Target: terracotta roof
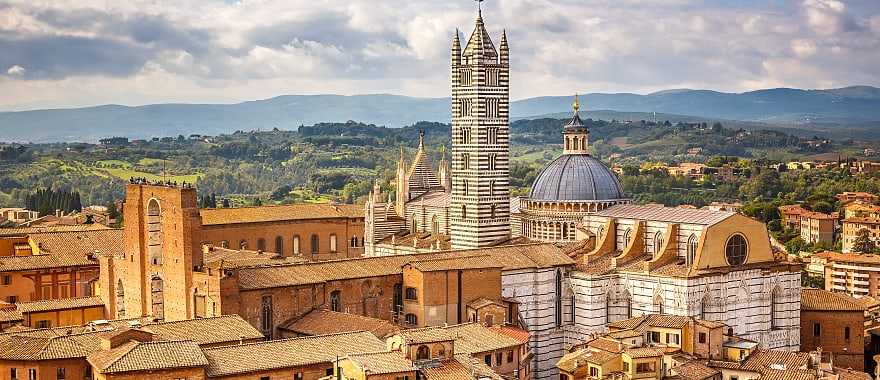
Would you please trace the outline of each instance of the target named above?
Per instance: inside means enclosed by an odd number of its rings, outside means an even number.
[[[421,372],[428,380],[471,380],[475,379],[470,370],[457,360],[448,360],[441,362],[441,365],[434,367],[427,367],[422,369]]]
[[[487,378],[493,380],[505,380],[482,360],[466,354],[455,354],[454,359],[470,371],[477,379],[483,379]]]
[[[373,352],[371,353],[363,353],[349,354],[345,357],[354,363],[364,370],[368,375],[383,374],[390,374],[417,371],[413,364],[398,352]]]
[[[614,353],[618,353],[622,352],[625,347],[621,342],[611,339],[603,337],[600,337],[586,343],[588,347],[596,349]]]
[[[224,376],[323,363],[332,363],[336,358],[352,352],[373,352],[386,349],[385,343],[369,332],[354,332],[288,339],[204,349],[203,352],[209,363],[206,369],[206,375],[210,377]]]
[[[0,334],[0,358],[12,360],[41,360],[83,358],[100,349],[100,336],[109,331],[125,327],[116,326],[108,329],[89,329],[73,327],[33,330]],[[182,338],[194,340],[198,345],[231,342],[238,342],[242,336],[252,337],[255,329],[237,315],[230,315],[221,317],[189,320],[156,324],[145,324],[139,328],[155,334],[154,340],[181,340]],[[227,325],[239,325],[237,329],[228,329]],[[168,328],[168,324],[175,327]]]
[[[837,380],[872,380],[873,378],[868,373],[854,370],[850,369],[839,368],[835,367],[834,372],[839,376]]]
[[[200,213],[203,226],[220,225],[242,223],[254,223],[298,220],[344,218],[364,218],[365,212],[363,205],[301,203],[299,204],[234,208],[201,209]]]
[[[843,222],[846,223],[872,224],[880,224],[880,219],[876,218],[856,217],[854,217],[844,218]]]
[[[392,323],[385,320],[352,314],[336,312],[323,309],[318,309],[310,312],[297,319],[279,327],[281,329],[304,335],[321,335],[346,332],[367,331],[380,338],[383,338],[400,330],[400,328]]]
[[[92,224],[62,225],[23,227],[0,228],[0,236],[25,236],[36,233],[64,232],[83,231],[105,230],[111,228],[101,224],[96,223]]]
[[[803,288],[801,294],[801,311],[863,311],[867,309],[868,304],[864,302],[860,302],[853,297],[847,295],[819,289]]]
[[[668,207],[659,207],[630,204],[623,204],[621,205],[616,205],[596,213],[598,216],[628,219],[644,220],[691,224],[712,225],[722,221],[737,213],[728,211],[717,211],[705,209],[688,209]]]
[[[647,330],[649,327],[668,328],[682,328],[692,321],[692,317],[664,314],[651,314],[614,322],[608,324],[609,328],[643,331]]]
[[[196,367],[206,366],[208,363],[199,346],[191,341],[171,341],[141,342],[131,341],[110,350],[97,352],[88,356],[87,360],[96,368],[97,372],[106,374],[136,371],[141,371]]]
[[[0,272],[56,268],[78,266],[98,266],[98,261],[94,259],[94,255],[121,255],[124,247],[122,229],[105,229],[65,232],[32,233],[28,235],[28,239],[40,248],[34,255],[0,257]]]
[[[831,262],[849,262],[853,263],[876,264],[880,264],[880,255],[868,254],[846,254],[829,251],[825,251],[812,255],[815,257],[824,258]]]
[[[225,315],[221,316],[177,321],[153,323],[144,325],[140,329],[156,334],[160,340],[191,340],[201,345],[211,345],[220,343],[244,341],[264,338],[264,336],[249,323],[237,315]]]
[[[493,300],[484,297],[480,297],[467,303],[467,306],[475,309],[479,309],[491,305],[502,305],[501,302]]]
[[[514,339],[523,344],[528,344],[529,342],[530,336],[529,332],[525,330],[520,328],[507,325],[495,325],[488,328],[508,336]]]
[[[28,313],[59,310],[104,306],[103,301],[98,297],[79,297],[77,298],[66,298],[17,303],[16,306],[19,312],[24,313]]]
[[[396,275],[402,273],[402,266],[407,263],[442,258],[456,258],[467,261],[473,256],[492,256],[487,260],[494,265],[501,265],[503,270],[513,270],[535,268],[544,268],[575,264],[572,260],[561,252],[560,248],[551,243],[512,245],[477,249],[406,255],[400,255],[334,260],[300,264],[261,266],[239,269],[239,287],[244,290],[248,290],[322,283],[329,281],[369,277]]]
[[[721,373],[718,370],[714,369],[699,361],[691,361],[671,369],[676,374],[683,380],[706,380]]]
[[[217,247],[212,247],[204,255],[204,261],[205,265],[217,265],[221,268],[237,268],[237,267],[284,263],[305,263],[310,261],[306,259],[298,256],[284,256],[274,253],[245,250],[236,250]]]
[[[476,256],[454,257],[420,260],[411,262],[407,264],[422,272],[457,270],[479,269],[502,268],[500,264],[494,262],[492,256],[486,255],[474,255]]]
[[[15,308],[10,309],[8,308],[0,309],[0,323],[5,323],[23,321],[23,317],[21,313]]]
[[[523,344],[522,337],[516,339],[512,336],[476,323],[466,323],[457,325],[430,327],[406,330],[398,333],[407,344],[431,343],[454,340],[455,352],[461,354],[474,354],[519,346]]]
[[[642,358],[662,356],[664,352],[663,350],[657,348],[647,347],[640,347],[638,348],[629,348],[624,350],[623,353],[633,358]]]
[[[812,370],[802,370],[796,369],[792,370],[788,369],[784,370],[770,369],[764,369],[761,373],[760,380],[817,380],[817,373]]]
[[[751,353],[743,363],[741,367],[743,369],[756,372],[761,372],[766,369],[771,369],[771,365],[775,366],[784,367],[785,370],[790,371],[806,367],[810,359],[809,353],[800,352],[778,351],[758,350]]]

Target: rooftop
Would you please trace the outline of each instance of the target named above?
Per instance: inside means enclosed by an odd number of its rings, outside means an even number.
[[[206,366],[208,363],[198,344],[191,341],[169,341],[143,342],[131,341],[110,350],[96,352],[88,356],[87,360],[96,368],[97,372],[105,374],[138,371],[143,371]]]
[[[316,309],[278,328],[304,335],[321,335],[346,332],[366,331],[371,333],[377,337],[382,338],[397,332],[401,329],[389,321],[353,314],[336,312],[324,309]]]
[[[854,263],[871,264],[880,265],[880,255],[868,254],[846,254],[830,251],[826,251],[815,254],[814,257],[817,257],[826,259],[830,262],[845,262]]]
[[[29,240],[39,248],[39,252],[36,252],[32,255],[0,257],[0,272],[58,268],[77,266],[95,266],[99,264],[93,257],[99,255],[121,255],[123,251],[123,231],[119,229],[102,229],[77,231],[32,233],[28,235]]]
[[[222,225],[245,223],[254,223],[299,220],[345,218],[363,218],[365,214],[364,208],[360,205],[338,204],[323,204],[302,203],[287,205],[243,207],[239,208],[223,208],[201,209],[200,213],[203,226]]]
[[[801,294],[801,311],[865,311],[872,303],[865,300],[860,300],[844,294],[836,293],[820,289],[803,288]]]
[[[373,352],[385,350],[387,345],[370,332],[351,332],[262,342],[204,349],[204,354],[207,359],[206,375],[210,377],[224,376],[323,363],[332,363],[337,358],[352,352]]]
[[[667,207],[660,207],[629,204],[616,205],[596,213],[595,215],[606,217],[675,223],[707,225],[713,225],[722,221],[737,213],[730,211],[717,211],[706,209],[690,209]]]
[[[49,311],[73,309],[91,307],[104,306],[103,301],[98,297],[79,297],[77,298],[66,298],[17,303],[16,306],[19,312],[24,313],[28,313]]]
[[[356,364],[368,374],[388,374],[417,371],[413,364],[398,352],[384,352],[360,353],[347,355],[346,358]]]

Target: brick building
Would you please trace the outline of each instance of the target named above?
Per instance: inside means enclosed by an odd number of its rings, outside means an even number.
[[[86,225],[82,226],[64,226],[41,228],[22,228],[0,229],[0,300],[10,303],[92,296],[96,294],[96,284],[99,279],[97,254],[121,254],[123,246],[123,235],[121,230],[108,228],[100,225]]]
[[[835,214],[826,214],[807,210],[798,205],[786,205],[778,207],[782,218],[783,227],[799,232],[801,239],[808,243],[815,243],[819,242],[832,243],[834,242],[838,216]]]
[[[854,244],[859,234],[863,230],[867,230],[869,239],[873,241],[876,245],[880,245],[880,206],[862,202],[856,201],[846,205],[844,209],[844,217],[841,230],[842,252],[849,253],[853,251]]]
[[[871,315],[880,307],[880,303],[870,297],[865,297],[858,299],[846,295],[818,289],[803,288],[801,298],[801,351],[808,352],[820,348],[824,351],[832,353],[836,364],[841,367],[859,370],[865,370],[865,347],[871,337],[867,330],[873,327],[873,319]]]

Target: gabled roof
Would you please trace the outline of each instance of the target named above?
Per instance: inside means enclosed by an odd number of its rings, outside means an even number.
[[[606,217],[675,223],[706,225],[714,225],[736,214],[735,212],[727,211],[717,211],[705,209],[688,209],[680,208],[651,206],[628,204],[616,205],[596,213],[596,215]]]
[[[415,344],[432,343],[446,341],[454,341],[454,353],[459,354],[475,354],[520,346],[524,344],[521,338],[515,338],[509,334],[475,323],[467,323],[456,325],[429,327],[405,330],[398,333],[406,344]]]
[[[64,310],[91,307],[103,306],[104,304],[100,297],[79,297],[77,298],[65,298],[17,303],[16,306],[19,312],[24,313]]]
[[[60,225],[44,226],[22,227],[0,228],[0,236],[25,236],[36,233],[63,232],[70,232],[89,231],[110,229],[110,227],[97,223],[92,224]]]
[[[210,377],[224,376],[323,363],[332,363],[337,358],[352,352],[373,352],[385,350],[387,346],[373,334],[366,332],[354,332],[278,340],[238,345],[204,349],[203,352],[209,363],[206,369],[206,375]]]
[[[821,289],[803,288],[801,294],[801,311],[864,311],[873,304],[871,302],[861,301],[853,297],[844,294],[836,293]]]
[[[372,375],[377,374],[389,374],[416,371],[417,370],[409,360],[402,356],[400,352],[393,352],[381,351],[383,352],[360,353],[350,354],[345,357],[363,369],[365,373]]]
[[[136,371],[143,371],[207,366],[208,363],[198,344],[191,341],[167,341],[145,342],[131,341],[110,350],[97,352],[88,356],[87,360],[96,368],[97,372],[106,374]]]
[[[289,263],[304,263],[310,261],[306,259],[298,256],[285,256],[275,253],[244,250],[236,250],[217,247],[211,247],[204,255],[204,262],[207,267],[215,263],[222,268],[233,268],[266,264]]]
[[[380,338],[383,338],[400,330],[399,327],[388,321],[381,319],[346,313],[336,312],[324,309],[316,309],[299,318],[288,323],[278,328],[299,334],[308,335],[322,335],[347,332],[367,331]]]

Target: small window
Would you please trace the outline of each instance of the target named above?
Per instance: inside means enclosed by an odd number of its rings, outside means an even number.
[[[270,376],[262,376],[261,375],[260,380],[270,380]]]
[[[330,251],[334,253],[337,252],[337,235],[335,234],[331,234],[330,237]]]
[[[311,253],[316,255],[319,251],[319,240],[318,235],[314,234],[310,236],[311,249]]]
[[[844,338],[845,340],[849,340],[850,338],[850,326],[849,328],[848,326],[844,328]]]
[[[327,368],[325,371],[325,375],[328,376],[332,376],[334,372],[334,370],[332,366],[331,368]]]
[[[293,254],[296,255],[300,255],[300,239],[299,235],[295,235],[294,237],[293,235]]]
[[[702,332],[698,334],[698,339],[699,343],[706,343],[706,333],[702,333]]]
[[[57,379],[60,380],[65,380],[66,378],[66,373],[65,368],[61,367],[60,367],[58,368],[57,369]]]
[[[260,251],[266,251],[266,242],[264,238],[259,238],[257,241],[257,250]]]
[[[590,376],[593,377],[598,377],[599,375],[599,373],[598,368],[594,367],[591,366],[589,369]]]
[[[17,380],[17,369],[15,368],[11,368],[10,371],[10,379],[13,380]],[[87,367],[89,367],[88,365]]]
[[[405,298],[408,300],[417,300],[417,289],[412,287],[407,287],[405,293]]]
[[[628,362],[624,361],[623,364],[623,370],[624,372],[628,372],[630,371],[630,367]]]
[[[2,285],[11,285],[12,283],[12,279],[11,275],[3,275],[2,278]]]
[[[248,246],[247,241],[248,240],[242,239],[239,243],[239,249],[242,250],[246,250]]]
[[[417,325],[418,324],[418,320],[416,315],[412,314],[406,314],[405,319],[406,324],[413,326]]]
[[[7,298],[7,302],[11,304],[15,304],[17,301],[17,296],[8,296]]]
[[[294,375],[294,380],[303,380],[303,376],[304,376],[302,372],[296,372]]]
[[[502,364],[503,354],[502,352],[496,352],[495,355],[495,360],[496,366],[500,366]]]
[[[37,380],[37,374],[36,369],[28,369],[28,376],[29,380]]]
[[[491,366],[492,362],[492,359],[491,354],[486,354],[484,357],[484,363],[489,366]]]
[[[43,329],[51,327],[51,324],[49,320],[41,320],[36,322],[36,328],[41,329]]]
[[[514,357],[514,353],[511,349],[510,351],[507,351],[507,363],[509,363],[513,362]]]
[[[747,241],[743,235],[738,233],[731,236],[728,240],[726,246],[726,257],[729,265],[735,266],[742,265],[746,260],[748,252],[748,245]]]
[[[340,302],[341,291],[337,290],[331,293],[330,298],[330,307],[332,311],[339,312],[341,311],[341,300]]]
[[[821,335],[821,325],[818,323],[814,323],[813,328],[813,333],[814,337],[820,337]]]
[[[86,365],[84,369],[84,379],[89,380],[90,378],[91,380],[93,376],[92,373],[92,368],[90,365]]]

